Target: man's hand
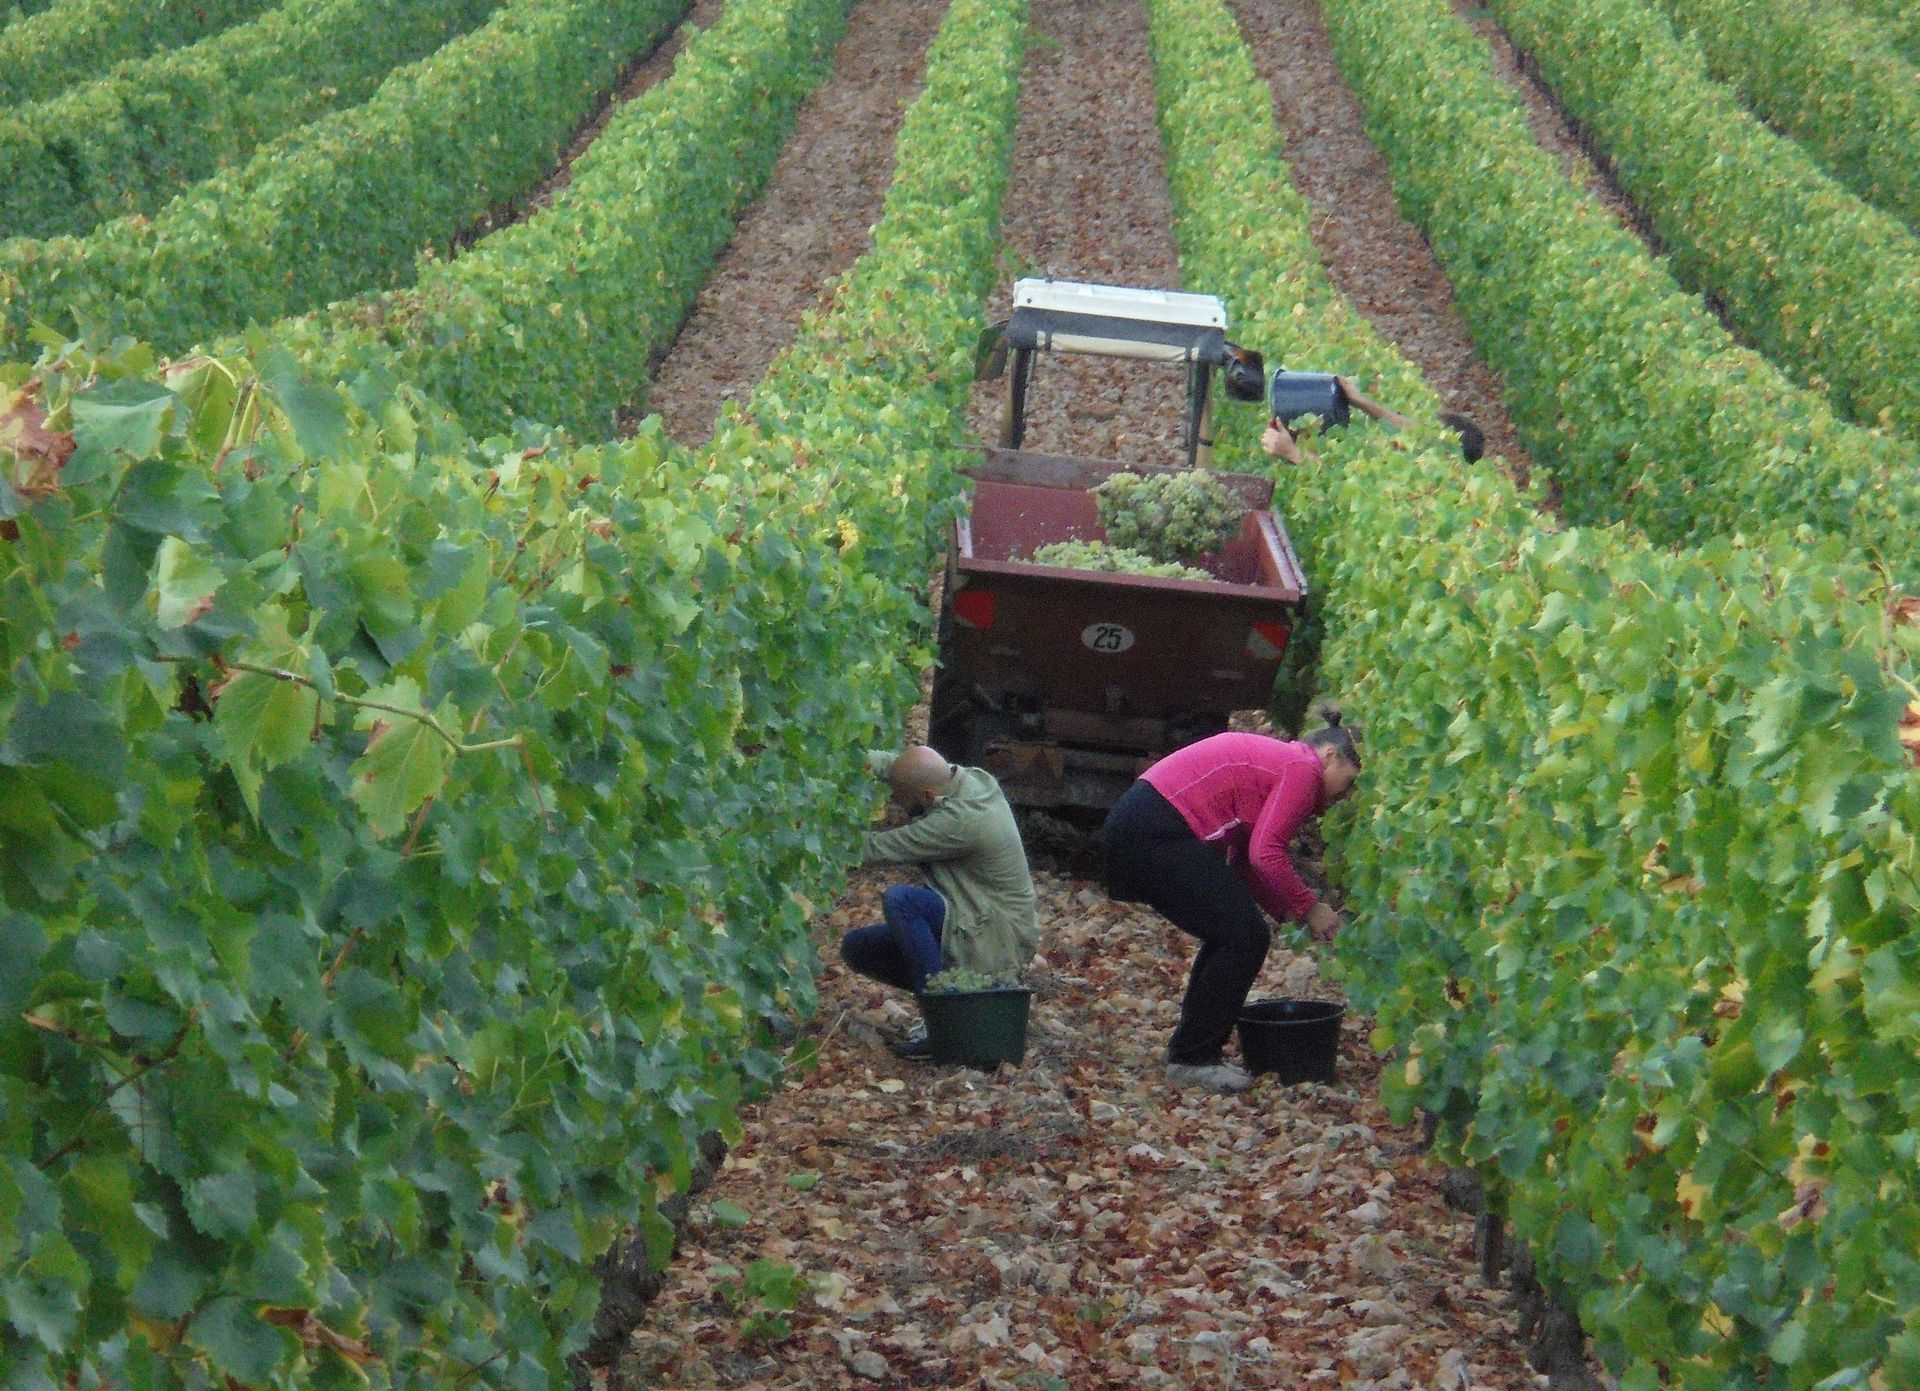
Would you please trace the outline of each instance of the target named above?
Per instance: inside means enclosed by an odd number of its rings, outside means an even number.
[[[1313,941],[1324,943],[1332,941],[1342,925],[1340,914],[1324,902],[1316,902],[1306,915],[1305,924]]]

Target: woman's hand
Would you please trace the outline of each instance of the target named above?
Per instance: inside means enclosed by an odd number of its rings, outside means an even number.
[[[1342,925],[1340,914],[1324,902],[1316,902],[1306,915],[1305,924],[1313,941],[1324,943],[1332,941]]]

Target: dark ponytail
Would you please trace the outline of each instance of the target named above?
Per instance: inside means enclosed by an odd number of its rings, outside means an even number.
[[[1462,414],[1450,411],[1442,411],[1438,418],[1441,424],[1458,433],[1464,460],[1469,463],[1477,462],[1484,455],[1484,434],[1474,421]]]
[[[1324,702],[1314,708],[1313,714],[1325,723],[1305,736],[1305,742],[1316,750],[1337,752],[1357,770],[1363,765],[1356,746],[1357,730],[1342,723],[1342,712],[1337,704]]]

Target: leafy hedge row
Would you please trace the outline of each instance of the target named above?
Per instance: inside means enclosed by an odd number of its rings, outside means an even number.
[[[43,100],[123,60],[167,48],[187,45],[236,23],[247,21],[271,7],[272,0],[60,0],[59,4],[28,6],[34,12],[0,29],[0,106]]]
[[[487,23],[418,63],[395,71],[366,104],[321,119],[264,147],[243,167],[197,184],[152,218],[120,219],[82,237],[0,244],[0,290],[5,312],[0,348],[20,353],[32,317],[67,332],[76,318],[92,339],[121,332],[174,351],[216,335],[410,278],[419,248],[447,242],[490,209],[523,191],[550,168],[563,143],[631,57],[657,42],[685,10],[687,0],[512,0]]]
[[[1882,26],[1853,14],[1840,4],[1759,5],[1733,0],[1661,0],[1662,7],[1680,30],[1696,42],[1715,78],[1731,84],[1761,117],[1800,140],[1831,173],[1861,197],[1920,230],[1920,73],[1882,40]]]
[[[504,424],[519,414],[572,428],[596,438],[612,434],[616,410],[639,410],[651,357],[668,346],[735,227],[735,217],[770,174],[802,100],[824,73],[845,23],[847,0],[769,0],[731,6],[682,53],[670,78],[623,107],[573,167],[570,184],[538,214],[486,237],[453,261],[424,266],[415,287],[342,305],[277,333],[336,376],[367,360],[384,362],[474,423]]]
[[[749,704],[741,736],[760,748],[755,769],[764,790],[752,798],[771,828],[823,839],[836,870],[856,861],[872,793],[845,781],[860,737],[895,741],[931,653],[925,590],[955,498],[956,440],[964,438],[974,345],[1000,266],[1000,210],[1010,171],[1026,30],[1026,0],[955,0],[929,53],[924,89],[906,114],[896,145],[895,173],[869,250],[837,284],[827,310],[809,315],[741,411],[728,407],[703,457],[707,464],[791,519],[799,549],[818,536],[839,553],[843,590],[791,591],[791,603],[755,613],[754,674],[743,677]]]
[[[1920,442],[1920,318],[1911,311],[1920,291],[1920,241],[1900,219],[1867,206],[1828,177],[1800,145],[1767,129],[1709,74],[1705,58],[1644,0],[1498,0],[1491,6],[1517,44],[1537,62],[1559,99],[1605,150],[1618,181],[1650,220],[1683,283],[1711,290],[1740,334],[1802,379],[1827,392],[1844,414],[1862,422],[1887,424]],[[1748,32],[1748,43],[1762,44],[1767,36]]]
[[[1808,536],[1664,552],[1621,530],[1555,530],[1495,467],[1463,468],[1436,428],[1421,423],[1388,437],[1369,427],[1332,433],[1284,477],[1290,517],[1328,614],[1323,676],[1368,731],[1368,786],[1328,830],[1351,907],[1338,958],[1343,980],[1402,1061],[1389,1071],[1395,1103],[1443,1113],[1452,1151],[1478,1163],[1552,1282],[1577,1295],[1600,1352],[1629,1388],[1902,1386],[1920,1376],[1920,1174],[1912,1161],[1920,1142],[1920,950],[1907,927],[1920,907],[1920,778],[1896,734],[1920,654],[1919,602],[1889,611],[1885,576]],[[1245,340],[1364,377],[1370,391],[1424,422],[1438,406],[1432,391],[1328,284],[1309,233],[1310,208],[1289,183],[1267,96],[1219,0],[1153,0],[1155,62],[1185,280],[1226,295]],[[1365,45],[1404,14],[1402,0],[1333,0],[1325,11],[1343,45]],[[1256,458],[1258,420],[1227,414],[1221,458]]]
[[[1024,28],[1019,0],[957,0],[932,53],[927,90],[909,115],[886,219],[832,315],[809,326],[821,376],[762,403],[804,441],[739,423],[702,458],[667,448],[654,430],[617,447],[563,454],[534,439],[474,441],[412,389],[370,372],[342,392],[308,383],[288,358],[155,366],[148,354],[9,369],[0,537],[0,801],[8,821],[0,885],[0,1354],[18,1383],[562,1387],[594,1308],[590,1261],[626,1223],[663,1239],[653,1197],[686,1176],[694,1137],[732,1126],[741,1089],[774,1073],[755,1019],[812,1002],[805,894],[830,890],[854,855],[871,785],[858,751],[894,727],[914,693],[913,668],[875,635],[925,629],[928,488],[945,475],[985,289],[993,275]]]
[[[1369,133],[1388,159],[1401,207],[1425,232],[1446,269],[1479,348],[1505,379],[1507,403],[1533,455],[1555,475],[1569,521],[1627,520],[1658,541],[1688,540],[1749,529],[1756,517],[1805,522],[1898,555],[1911,549],[1920,503],[1914,492],[1916,450],[1903,441],[1846,424],[1816,395],[1793,386],[1769,361],[1738,345],[1642,244],[1567,179],[1533,139],[1517,97],[1492,73],[1485,44],[1440,0],[1415,0],[1390,8],[1341,0],[1327,13],[1342,72],[1361,103]]]
[[[1849,8],[1878,22],[1885,41],[1914,63],[1920,64],[1920,14],[1908,0],[1845,0]]]
[[[359,1368],[389,1385],[565,1385],[563,1365],[595,1303],[586,1261],[640,1211],[649,1167],[683,1178],[696,1130],[729,1126],[741,1083],[722,1058],[764,1078],[775,1064],[741,1021],[808,987],[804,963],[747,933],[724,934],[716,905],[741,856],[709,838],[738,811],[722,781],[739,715],[739,646],[726,638],[784,582],[719,540],[735,519],[652,440],[596,458],[467,441],[392,383],[361,382],[350,398],[279,367],[200,361],[163,373],[138,359],[55,372],[39,390],[55,430],[74,425],[79,445],[58,486],[16,495],[4,601],[7,855],[0,872],[1,1235],[8,1250],[2,1355],[18,1375],[149,1385],[351,1386]],[[791,938],[800,908],[758,904]],[[97,366],[107,384],[74,391]]]
[[[391,69],[430,53],[486,17],[502,0],[291,0],[288,4],[199,43],[129,63],[57,97],[0,114],[0,224],[9,235],[35,237],[81,232],[112,217],[151,212],[190,183],[237,162],[280,133],[368,98]]]
[[[4,9],[0,9],[0,28],[45,10],[54,0],[11,0]]]

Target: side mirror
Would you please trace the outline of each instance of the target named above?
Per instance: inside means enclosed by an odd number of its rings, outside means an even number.
[[[991,324],[981,332],[976,344],[974,356],[974,381],[997,380],[1004,372],[1008,355],[1006,335],[1009,320],[1001,320]]]

